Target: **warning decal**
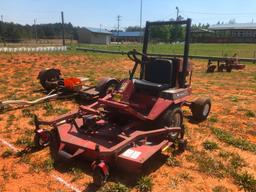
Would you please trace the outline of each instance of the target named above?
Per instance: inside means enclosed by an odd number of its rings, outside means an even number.
[[[122,155],[129,158],[134,159],[136,159],[140,156],[141,152],[130,149],[129,149],[125,151]]]

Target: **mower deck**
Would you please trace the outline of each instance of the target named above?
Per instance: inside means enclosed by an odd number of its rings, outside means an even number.
[[[60,142],[59,149],[59,155],[66,159],[70,159],[80,155],[90,160],[101,159],[110,164],[115,159],[117,166],[124,168],[127,171],[137,172],[148,159],[165,147],[171,144],[167,139],[163,139],[170,131],[181,130],[177,127],[167,128],[168,127],[157,129],[147,130],[142,123],[135,123],[122,127],[116,125],[106,124],[103,122],[97,122],[103,126],[96,131],[88,133],[84,133],[79,129],[76,128],[83,126],[83,120],[78,118],[72,123],[65,123],[58,125],[57,129]],[[129,163],[129,167],[123,166],[123,162]]]

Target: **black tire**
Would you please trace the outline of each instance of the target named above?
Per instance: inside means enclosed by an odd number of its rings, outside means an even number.
[[[117,79],[109,78],[104,78],[106,79],[102,79],[98,84],[96,87],[96,91],[100,92],[99,93],[99,97],[101,98],[104,97],[108,94],[110,90],[113,90],[117,88],[119,84],[119,81],[115,80]]]
[[[195,100],[191,103],[191,104],[190,108],[192,113],[192,118],[197,121],[199,121],[199,122],[204,120],[207,119],[208,116],[210,112],[211,108],[211,102],[210,98],[199,98]]]
[[[34,144],[37,149],[43,149],[43,148],[48,146],[50,144],[51,138],[51,133],[49,131],[45,131],[45,133],[48,138],[47,142],[46,140],[45,142],[40,135],[41,134],[36,133],[34,137]]]
[[[183,113],[180,107],[178,106],[174,106],[167,110],[163,116],[160,121],[161,121],[161,126],[176,127],[182,127],[183,121]],[[168,137],[169,137],[172,142],[173,140],[173,142],[177,140],[181,137],[181,133],[169,133]]]
[[[223,72],[225,68],[225,65],[224,64],[220,64],[220,66],[218,68],[218,72]]]
[[[226,69],[227,72],[232,72],[232,67],[231,66],[227,66]]]
[[[187,146],[187,140],[182,139],[178,141],[178,151],[182,153],[186,150]]]
[[[51,135],[50,148],[50,152],[51,156],[55,163],[59,163],[64,162],[63,158],[58,154],[59,147],[60,145],[60,141],[57,129],[55,127],[53,130],[52,128]]]
[[[103,186],[106,181],[107,178],[106,177],[102,171],[99,167],[96,167],[93,172],[93,180],[94,186],[95,184],[98,188],[99,187]]]
[[[52,68],[50,69],[44,69],[40,71],[38,75],[38,79],[40,80],[40,83],[45,90],[49,92],[50,91],[54,89],[54,87],[53,87],[48,83],[47,85],[47,81],[51,82],[54,81],[59,80],[61,75],[61,73],[59,69],[56,69]]]
[[[216,65],[209,65],[206,72],[209,73],[214,73],[215,69],[216,69]]]

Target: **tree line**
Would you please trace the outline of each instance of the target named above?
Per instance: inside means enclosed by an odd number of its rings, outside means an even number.
[[[23,40],[32,39],[58,39],[62,37],[62,24],[60,23],[47,24],[29,25],[23,25],[12,23],[4,22],[0,22],[0,40],[7,42],[19,42]],[[75,27],[70,23],[66,23],[68,24],[64,24],[65,37],[68,38],[77,40],[78,38],[78,32],[79,27]]]
[[[23,40],[38,39],[58,39],[62,38],[62,24],[60,23],[46,24],[28,25],[14,24],[16,23],[0,22],[0,41],[9,42],[19,42]],[[185,30],[184,26],[176,25],[171,25],[169,26],[153,27],[150,31],[150,36],[152,41],[159,42],[176,42],[184,40]],[[65,23],[64,26],[65,38],[73,39],[74,40],[78,40],[78,31],[81,27],[75,27],[70,23]],[[192,26],[192,30],[208,29],[209,25],[198,24]],[[140,29],[140,27],[136,26],[130,26],[126,28],[126,31],[137,31],[144,30],[144,28]]]

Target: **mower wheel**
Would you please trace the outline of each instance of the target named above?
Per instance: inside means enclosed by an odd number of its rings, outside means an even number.
[[[191,112],[192,112],[192,116],[194,120],[199,121],[199,122],[204,120],[207,119],[208,116],[210,112],[211,108],[211,102],[210,98],[198,98],[192,102],[190,106]]]
[[[44,131],[44,133],[42,134],[36,133],[34,137],[34,144],[37,149],[44,149],[42,148],[47,147],[50,143],[51,137],[51,133],[48,131]]]
[[[174,106],[172,107],[166,111],[161,121],[163,121],[160,123],[164,126],[173,127],[182,127],[183,119],[183,113],[180,107],[178,106]],[[168,135],[171,141],[175,142],[181,135],[181,133],[177,132],[175,133],[169,133],[169,135]]]
[[[96,87],[96,91],[100,92],[99,93],[99,97],[101,98],[106,96],[107,94],[116,89],[119,84],[119,81],[115,80],[117,79],[111,78],[105,78],[101,80]]]
[[[55,163],[58,163],[63,162],[63,158],[58,154],[58,151],[60,143],[59,137],[57,131],[57,129],[52,129],[51,132],[51,139],[49,147],[50,145],[50,152],[51,156]]]
[[[215,70],[216,69],[216,65],[209,65],[206,72],[209,73],[213,73]]]
[[[96,167],[93,172],[93,183],[98,187],[99,187],[103,186],[107,179],[107,176],[105,176],[102,170],[98,167]]]
[[[178,151],[182,153],[183,152],[186,150],[187,144],[187,140],[182,139],[178,141]]]

